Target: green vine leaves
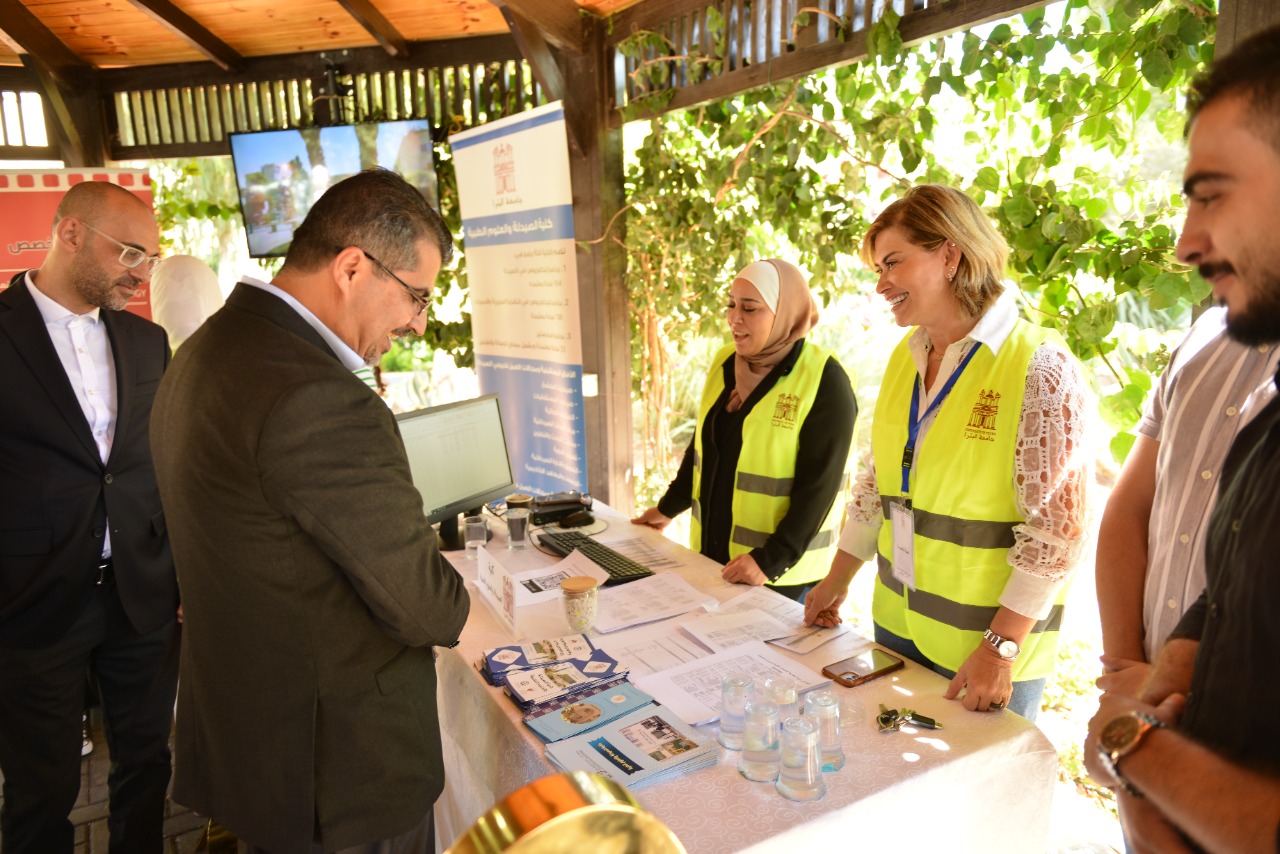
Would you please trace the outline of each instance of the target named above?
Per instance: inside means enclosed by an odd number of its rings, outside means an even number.
[[[872,288],[872,277],[853,262],[867,223],[908,185],[934,181],[960,187],[985,208],[1012,246],[1010,278],[1020,286],[1026,316],[1061,331],[1076,355],[1096,368],[1103,416],[1113,431],[1112,454],[1121,460],[1129,449],[1143,398],[1167,356],[1165,349],[1135,346],[1136,330],[1175,328],[1209,288],[1173,258],[1183,204],[1177,190],[1183,158],[1181,92],[1212,55],[1215,15],[1210,0],[1069,0],[969,32],[905,48],[891,7],[867,33],[867,60],[650,121],[650,132],[627,171],[628,218],[625,242],[633,303],[637,389],[647,401],[645,383],[661,379],[646,363],[663,343],[676,351],[683,338],[719,326],[719,296],[732,271],[753,258],[780,251],[812,271],[814,287],[828,295]],[[712,69],[714,56],[670,57],[639,68],[659,96],[681,61]],[[653,57],[661,37],[648,32],[619,47]]]

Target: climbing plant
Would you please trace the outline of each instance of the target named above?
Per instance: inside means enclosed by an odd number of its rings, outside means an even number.
[[[719,300],[733,272],[758,257],[781,253],[807,268],[823,298],[872,287],[873,278],[854,261],[864,229],[882,207],[914,183],[937,182],[958,186],[983,206],[1013,248],[1009,278],[1019,289],[1027,317],[1060,330],[1075,353],[1095,368],[1116,459],[1126,455],[1145,394],[1168,353],[1129,346],[1121,320],[1136,319],[1139,325],[1172,326],[1210,289],[1173,258],[1182,201],[1177,191],[1183,120],[1180,92],[1212,55],[1215,13],[1211,0],[1069,0],[982,28],[904,49],[891,6],[868,34],[870,56],[864,61],[653,120],[626,174],[628,203],[625,243],[633,316],[634,384],[642,405],[643,472],[671,465],[667,397],[682,341],[720,327]],[[705,67],[719,56],[670,57]],[[652,74],[670,74],[670,67],[654,62]],[[654,33],[633,35],[652,46]]]

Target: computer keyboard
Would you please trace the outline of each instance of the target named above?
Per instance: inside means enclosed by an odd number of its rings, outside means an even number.
[[[562,556],[566,556],[575,550],[582,552],[586,557],[599,566],[611,577],[605,582],[606,586],[628,582],[653,575],[651,570],[585,535],[574,531],[564,532],[544,532],[539,535],[539,542],[548,549]]]

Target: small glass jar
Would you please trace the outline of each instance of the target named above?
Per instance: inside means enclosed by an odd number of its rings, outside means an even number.
[[[598,611],[598,580],[587,576],[573,576],[563,580],[560,585],[565,615],[572,631],[579,633],[586,632],[594,626]]]

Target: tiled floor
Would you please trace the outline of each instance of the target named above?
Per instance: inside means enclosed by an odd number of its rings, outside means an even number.
[[[109,767],[109,756],[97,715],[91,715],[91,733],[95,747],[94,751],[82,761],[80,794],[70,817],[75,827],[75,854],[108,854],[107,805],[107,779]],[[166,800],[165,841],[167,854],[189,854],[196,851],[203,834],[206,821],[185,808]]]

